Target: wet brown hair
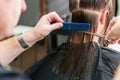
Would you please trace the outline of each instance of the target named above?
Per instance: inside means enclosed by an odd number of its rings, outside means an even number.
[[[84,33],[80,31],[77,31],[71,30],[71,34],[68,39],[68,40],[64,45],[61,50],[60,55],[59,55],[57,60],[54,66],[54,67],[53,71],[57,74],[59,74],[67,76],[71,78],[71,80],[78,80],[85,76],[86,75],[92,70],[94,61],[94,57],[93,54],[95,50],[93,41],[93,35],[91,35]],[[107,10],[108,10],[106,18],[106,23],[103,32],[104,34],[106,30],[109,22],[111,19],[113,15],[112,5],[111,0],[69,0],[69,8],[72,15],[72,22],[75,22],[90,23],[91,28],[90,29],[89,31],[92,32],[96,32],[96,31],[98,27],[98,17],[100,10],[104,9]],[[77,43],[72,42],[75,40]],[[100,43],[103,43],[101,39]],[[84,43],[86,42],[87,44]]]

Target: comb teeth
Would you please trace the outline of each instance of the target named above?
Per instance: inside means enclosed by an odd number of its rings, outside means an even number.
[[[83,23],[71,22],[64,22],[63,25],[62,29],[65,30],[78,30],[85,31],[90,29],[90,24],[88,23]]]

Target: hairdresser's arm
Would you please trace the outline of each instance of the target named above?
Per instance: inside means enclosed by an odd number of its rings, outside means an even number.
[[[120,80],[120,64],[116,70],[114,77],[113,75],[113,80]]]
[[[23,36],[24,41],[30,46],[32,46],[38,41],[42,39],[48,35],[49,35],[50,32],[59,28],[62,27],[62,19],[54,12],[48,14],[44,16],[43,16],[37,24],[31,31],[27,32],[24,33]],[[11,38],[10,38],[6,40],[1,41],[0,44],[0,64],[4,66],[5,66],[15,59],[16,57],[24,51],[27,49],[23,49],[19,43],[16,36]],[[51,22],[53,21],[57,22],[57,23],[50,25],[50,21]]]
[[[120,39],[119,41],[120,37],[120,16],[119,16],[117,17],[116,17],[111,20],[107,30],[107,35],[106,35],[109,40],[110,40],[111,44],[117,43],[116,42],[117,40],[119,45],[120,43]]]

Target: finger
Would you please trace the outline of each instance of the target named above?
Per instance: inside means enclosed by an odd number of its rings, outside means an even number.
[[[116,40],[111,40],[110,43],[112,44],[114,44],[118,41]]]
[[[56,23],[52,24],[50,28],[51,28],[51,31],[61,28],[63,25],[62,23]]]
[[[115,39],[120,37],[119,34],[119,26],[117,25],[120,25],[116,22],[108,32],[106,35],[107,38],[110,39]]]
[[[63,22],[63,21],[60,17],[56,12],[52,12],[48,14],[48,17],[52,23],[53,21],[56,22]]]
[[[120,44],[120,40],[118,40],[118,44]]]
[[[115,18],[114,20],[113,18],[110,22],[106,32],[106,35],[108,33],[116,22]]]

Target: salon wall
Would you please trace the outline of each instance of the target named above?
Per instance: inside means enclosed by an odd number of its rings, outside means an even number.
[[[68,4],[69,0],[59,0],[61,1],[55,0],[47,0],[48,6],[47,4],[48,10],[48,12],[55,11],[61,16],[62,16],[69,13],[68,6],[69,2]]]
[[[118,15],[120,15],[120,0],[117,0],[118,5],[117,14]]]
[[[39,19],[40,12],[39,11],[39,0],[25,0],[27,5],[27,11],[22,14],[20,20],[19,24],[23,25],[27,25],[31,26],[35,25],[35,24]]]

